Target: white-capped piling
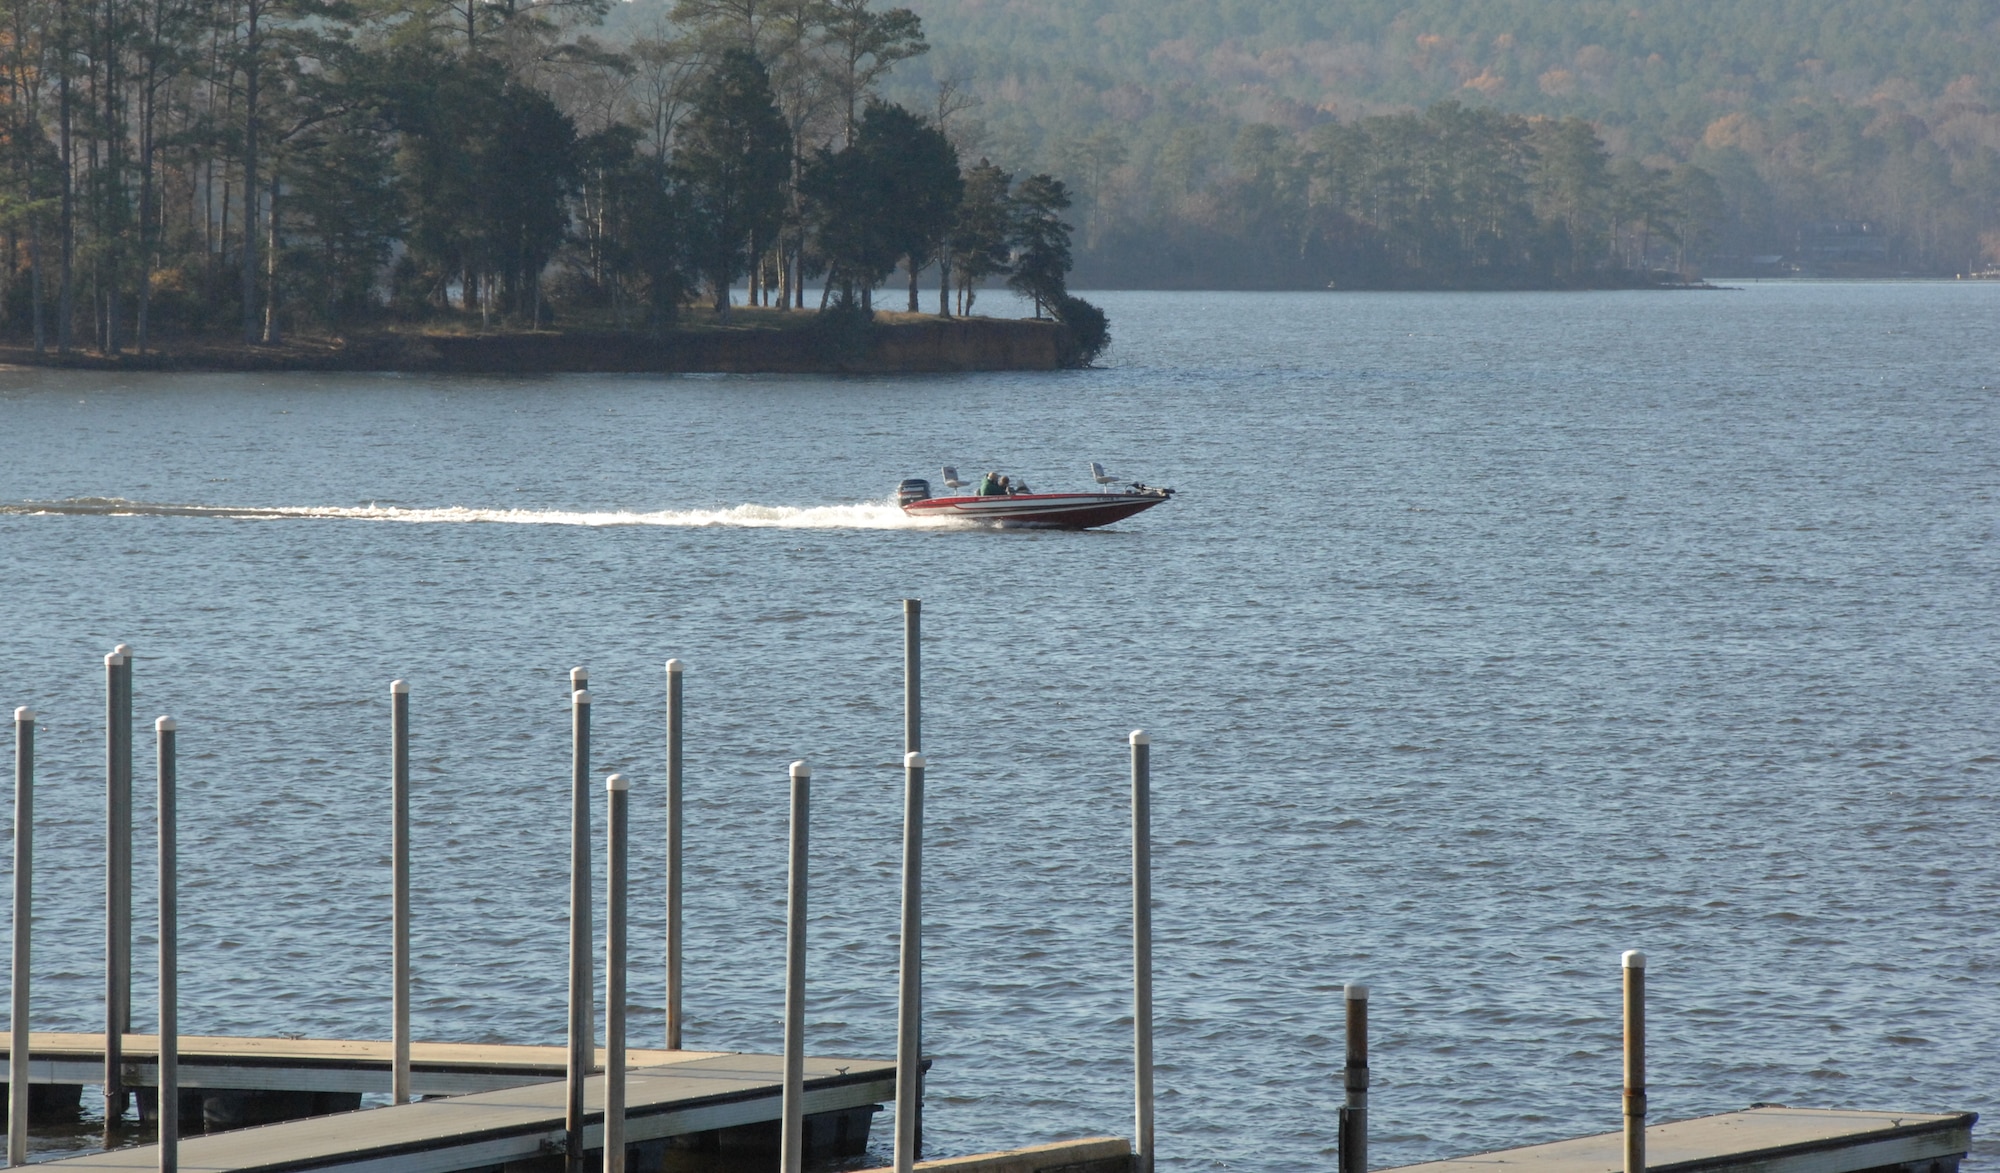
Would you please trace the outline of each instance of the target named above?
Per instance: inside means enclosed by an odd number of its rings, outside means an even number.
[[[1344,989],[1345,1019],[1345,1061],[1343,1070],[1345,1099],[1338,1116],[1338,1173],[1367,1173],[1367,1104],[1370,1075],[1368,1060],[1368,986],[1350,982]]]
[[[1135,1134],[1133,1140],[1134,1173],[1152,1173],[1155,1164],[1154,1123],[1151,906],[1150,885],[1150,737],[1144,730],[1134,730],[1130,735],[1132,807],[1135,1065]]]
[[[605,1001],[606,1049],[602,1173],[625,1173],[626,1046],[625,1023],[627,966],[628,830],[629,784],[621,774],[611,774],[607,780],[607,854],[606,875],[607,909]]]
[[[584,1083],[593,1066],[594,1053],[591,1009],[594,998],[591,898],[589,776],[590,693],[581,687],[572,692],[573,761],[572,766],[572,866],[571,870],[567,1040],[566,1173],[584,1173]],[[576,668],[571,672],[572,681],[585,679],[584,669]]]
[[[106,678],[106,868],[105,1073],[103,1083],[107,1129],[114,1125],[124,1112],[128,1096],[123,1084],[122,1037],[131,1030],[132,867],[133,849],[132,655],[128,644],[119,644],[104,659]]]
[[[177,969],[177,724],[172,717],[162,716],[156,719],[158,787],[157,795],[158,1015],[157,1105],[159,1173],[177,1173],[179,1124]]]
[[[898,1013],[894,1163],[895,1173],[910,1173],[919,1157],[920,1137],[918,1126],[922,1099],[921,1031],[922,1019],[922,945],[921,882],[926,758],[919,752],[907,752],[904,760],[906,780],[899,956]]]
[[[595,1010],[595,996],[586,999],[583,1009],[585,1033],[586,1038],[594,1041],[597,1036]],[[570,671],[571,697],[578,691],[587,691],[588,673],[583,666],[575,666]],[[586,965],[593,965],[592,973],[594,974],[594,963],[586,961]],[[586,859],[586,873],[588,870],[588,860]],[[586,842],[589,834],[585,832]]]
[[[392,1104],[408,1103],[412,1097],[410,1066],[410,811],[408,742],[409,728],[409,688],[404,680],[391,681],[392,810]]]
[[[921,724],[921,599],[908,598],[903,600],[904,632],[904,748],[906,754],[922,752]]]
[[[790,826],[788,864],[788,887],[781,1110],[780,1173],[802,1173],[804,1153],[804,1056],[808,842],[811,770],[802,759],[790,764]]]
[[[683,754],[683,663],[678,659],[670,659],[664,664],[667,678],[666,895],[666,959],[665,1044],[668,1050],[679,1050],[683,1047],[682,986],[683,949],[683,828],[684,814],[682,784]]]
[[[1646,955],[1638,950],[1629,950],[1622,954],[1624,1038],[1623,1076],[1623,1129],[1624,1173],[1643,1173],[1646,1167],[1645,1144],[1645,1118],[1648,1111],[1645,1068],[1645,1029],[1644,1006]]]
[[[28,1164],[31,958],[34,790],[34,710],[22,706],[14,711],[15,755],[15,784],[13,868],[8,1130],[8,1164],[13,1167]]]

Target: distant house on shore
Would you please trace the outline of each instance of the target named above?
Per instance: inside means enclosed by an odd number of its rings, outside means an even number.
[[[1876,224],[1866,221],[1820,221],[1801,223],[1797,233],[1797,260],[1808,268],[1860,266],[1875,267],[1888,265],[1890,258],[1889,241]]]

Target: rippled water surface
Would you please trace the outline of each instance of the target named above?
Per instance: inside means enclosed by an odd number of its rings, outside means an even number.
[[[0,702],[41,709],[36,1026],[91,1030],[101,988],[101,655],[119,640],[137,648],[138,714],[174,713],[183,728],[183,1031],[385,1037],[388,1028],[387,681],[413,684],[419,1037],[555,1043],[563,1030],[568,668],[590,667],[598,770],[636,779],[635,1040],[659,1033],[663,660],[688,663],[689,1045],[766,1051],[780,1044],[785,762],[815,765],[810,1041],[815,1053],[892,1052],[900,786],[900,597],[924,598],[931,786],[928,964],[931,1143],[953,1153],[1131,1127],[1125,732],[1155,734],[1160,1152],[1171,1169],[1331,1169],[1342,981],[1374,986],[1374,1162],[1395,1164],[1617,1127],[1619,950],[1652,955],[1653,1107],[1667,1119],[1751,1103],[1985,1112],[2000,1098],[2000,610],[1999,285],[1759,285],[1738,292],[1586,295],[1105,295],[1119,344],[1098,372],[912,378],[196,376],[0,373]],[[898,477],[1000,467],[1045,488],[1081,487],[1087,460],[1181,490],[1174,502],[1101,533],[1023,533],[908,525],[883,499]]]

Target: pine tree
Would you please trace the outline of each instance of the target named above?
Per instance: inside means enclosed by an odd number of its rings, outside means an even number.
[[[698,90],[691,113],[682,126],[677,166],[689,196],[696,234],[693,254],[695,267],[709,283],[718,316],[728,316],[730,284],[746,271],[759,246],[773,238],[785,211],[785,187],[790,168],[787,129],[773,99],[766,70],[749,50],[733,48],[725,52]]]
[[[989,277],[1008,272],[1012,243],[1012,176],[984,157],[964,176],[964,191],[947,245],[950,270],[958,286],[961,314],[970,314],[979,284]]]
[[[1067,275],[1072,266],[1071,243],[1072,226],[1061,219],[1061,213],[1071,205],[1071,198],[1063,182],[1047,174],[1036,174],[1021,182],[1013,197],[1013,242],[1016,250],[1008,285],[1033,300],[1037,319],[1065,294]]]

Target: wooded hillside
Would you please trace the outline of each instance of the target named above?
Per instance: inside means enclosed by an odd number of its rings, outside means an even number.
[[[1807,271],[1956,273],[2000,261],[2000,54],[2000,7],[1977,0],[1297,0],[912,0],[935,47],[921,70],[980,96],[985,146],[999,158],[1054,169],[1078,195],[1083,276],[1121,278],[1159,269],[1161,240],[1180,250],[1183,276],[1234,283],[1308,285],[1325,267],[1297,261],[1298,247],[1243,224],[1241,187],[1286,152],[1300,177],[1325,169],[1313,146],[1321,127],[1458,100],[1470,108],[1594,123],[1611,158],[1667,174],[1692,164],[1716,179],[1723,207],[1693,252],[1654,234],[1651,262],[1727,271],[1780,269],[1751,259],[1777,255]],[[1295,224],[1326,212],[1309,178],[1297,178],[1287,214]],[[1607,208],[1602,243],[1611,250],[1619,233]]]

